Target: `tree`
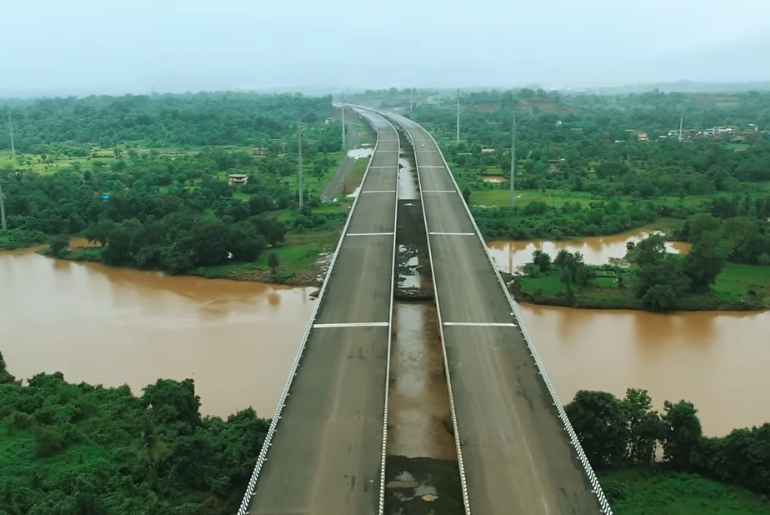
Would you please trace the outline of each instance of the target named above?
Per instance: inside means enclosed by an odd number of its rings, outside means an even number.
[[[627,415],[622,403],[611,393],[581,390],[577,392],[573,401],[565,406],[565,410],[591,463],[599,468],[617,465],[622,463],[626,453],[628,433]]]
[[[15,377],[7,371],[7,367],[1,352],[0,353],[0,384],[15,384]]]
[[[271,273],[275,276],[277,273],[280,263],[279,257],[275,252],[271,252],[268,257],[268,265],[271,269]]]
[[[664,402],[664,413],[662,417],[663,429],[663,438],[664,460],[675,468],[681,470],[688,470],[702,440],[702,430],[700,422],[697,416],[697,411],[692,403],[682,400],[674,404],[668,401]]]
[[[639,242],[629,254],[629,260],[634,262],[641,267],[658,263],[664,258],[666,253],[665,246],[665,241],[662,235],[658,234],[652,234]]]
[[[651,409],[652,403],[651,398],[646,390],[628,389],[622,403],[625,411],[628,427],[628,442],[626,459],[629,463],[644,464],[654,464],[657,440],[662,436],[662,426],[659,414]]]
[[[186,379],[180,382],[175,380],[159,379],[155,384],[146,386],[143,391],[142,402],[149,411],[150,416],[158,423],[165,424],[178,422],[195,426],[200,424],[201,420],[199,412],[200,398],[195,393],[195,387],[192,379]]]
[[[49,238],[49,253],[55,257],[62,257],[68,252],[69,246],[69,239],[67,236],[60,235]]]
[[[548,272],[551,267],[551,260],[550,255],[540,250],[535,250],[533,253],[533,262],[538,268],[542,272]]]
[[[101,220],[95,224],[89,226],[83,234],[89,242],[98,242],[101,246],[105,246],[108,240],[110,232],[114,229],[114,223],[109,220]]]
[[[686,260],[685,270],[691,281],[693,289],[697,291],[707,291],[723,268],[726,261],[728,250],[722,243],[720,235],[713,233],[704,233],[701,237],[694,245]]]
[[[644,264],[640,266],[636,273],[637,278],[636,285],[636,295],[645,307],[657,311],[666,311],[676,307],[679,297],[690,289],[690,282],[688,276],[684,273],[682,260],[678,256],[670,255],[663,255],[663,257],[654,257],[656,252],[648,252],[644,248],[642,253],[636,255],[643,258]]]

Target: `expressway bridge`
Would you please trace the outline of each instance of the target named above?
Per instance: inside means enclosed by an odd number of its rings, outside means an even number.
[[[406,117],[354,107],[376,131],[377,142],[323,284],[316,309],[310,321],[238,513],[270,515],[383,515],[385,466],[388,437],[388,389],[395,262],[399,141],[397,125],[413,147],[434,283],[465,514],[579,515],[612,513],[533,345],[520,321],[518,307],[506,289],[438,145],[428,132]]]

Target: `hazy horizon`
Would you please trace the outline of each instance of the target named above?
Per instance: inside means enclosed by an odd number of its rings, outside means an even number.
[[[650,0],[643,5],[624,5],[608,0],[596,0],[581,4],[555,0],[517,7],[508,2],[485,0],[471,5],[457,2],[414,3],[397,0],[375,9],[345,0],[298,6],[286,4],[257,5],[243,0],[222,1],[214,4],[198,0],[158,2],[139,0],[118,7],[93,0],[75,0],[67,3],[35,0],[6,6],[0,24],[0,41],[6,57],[0,62],[0,96],[74,95],[227,90],[288,90],[324,92],[337,90],[394,87],[445,88],[539,86],[555,89],[598,87],[689,81],[717,83],[761,82],[770,79],[770,3],[758,0],[745,0],[738,6],[712,2]]]

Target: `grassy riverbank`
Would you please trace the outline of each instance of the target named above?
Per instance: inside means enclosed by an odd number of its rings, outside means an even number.
[[[305,232],[288,234],[283,245],[266,250],[256,261],[236,262],[212,266],[196,267],[185,274],[213,279],[225,279],[243,281],[250,281],[301,286],[311,286],[319,284],[328,261],[326,257],[334,251],[341,227],[327,228]],[[77,246],[57,257],[61,259],[83,262],[103,262],[103,247],[96,245]],[[276,254],[279,264],[274,273],[269,266],[270,254]]]
[[[725,484],[704,478],[696,474],[678,473],[657,467],[649,468],[644,467],[623,469],[601,473],[600,477],[604,491],[608,496],[617,515],[756,515],[770,513],[770,504],[766,498],[739,487]]]
[[[561,272],[559,268],[524,276],[519,276],[515,279],[514,290],[517,299],[537,304],[566,306],[584,308],[615,309],[646,309],[634,292],[634,274],[632,270],[610,266],[588,266],[593,276],[585,286],[573,286],[571,294],[561,281]],[[709,291],[705,293],[687,294],[678,299],[676,310],[742,310],[770,308],[770,267],[727,263]]]
[[[26,248],[46,242],[46,237],[42,232],[27,230],[0,230],[0,250],[13,250]]]

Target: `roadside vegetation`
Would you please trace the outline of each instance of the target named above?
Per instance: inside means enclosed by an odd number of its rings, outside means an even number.
[[[215,277],[303,282],[317,270],[318,255],[332,248],[350,203],[346,200],[322,206],[318,197],[341,161],[339,121],[334,120],[330,97],[310,98],[295,95],[201,94],[14,101],[2,107],[12,110],[17,132],[17,163],[0,159],[0,179],[5,193],[9,230],[0,233],[0,249],[19,248],[50,240],[50,251],[57,257]],[[297,211],[297,131],[301,122],[303,130],[303,159],[305,174],[305,209]],[[94,243],[91,247],[69,251],[61,236],[81,236]],[[274,272],[265,267],[268,250],[283,258]],[[229,185],[229,175],[246,175],[248,184]]]
[[[662,414],[652,408],[652,400],[646,391],[629,389],[622,400],[607,392],[580,391],[565,409],[587,455],[603,482],[603,488],[619,515],[664,513],[677,515],[709,513],[720,514],[742,514],[769,513],[770,507],[770,425],[734,430],[724,437],[704,437],[695,406],[687,401],[665,402]],[[662,460],[656,458],[662,450]]]
[[[8,372],[0,354],[0,513],[5,515],[106,514],[192,514],[229,515],[236,511],[268,427],[268,421],[259,419],[252,409],[246,409],[223,420],[216,417],[202,417],[199,412],[200,403],[192,380],[177,381],[161,379],[149,386],[137,397],[126,386],[115,388],[67,383],[60,373],[36,375],[23,386]]]

